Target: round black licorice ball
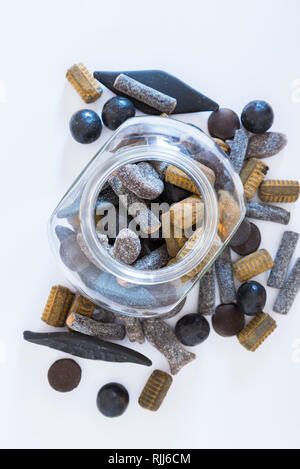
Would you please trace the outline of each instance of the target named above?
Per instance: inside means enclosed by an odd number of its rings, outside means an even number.
[[[219,138],[223,140],[232,139],[234,136],[236,130],[240,128],[240,123],[238,115],[233,111],[229,109],[225,108],[221,108],[217,111],[214,111],[210,116],[208,120],[208,129],[211,136]]]
[[[260,231],[256,225],[250,222],[251,230],[248,239],[241,244],[238,245],[234,244],[233,246],[231,242],[230,246],[233,250],[235,252],[241,256],[245,256],[250,254],[254,252],[259,248],[261,241],[261,235]]]
[[[248,103],[244,108],[241,115],[241,119],[244,127],[249,131],[253,133],[258,134],[266,132],[272,125],[274,120],[274,115],[272,107],[266,102],[262,100],[255,100]]]
[[[112,130],[116,130],[119,126],[129,118],[135,116],[135,108],[132,102],[128,99],[124,97],[116,96],[107,101],[104,106],[102,112],[102,119],[105,126]]]
[[[266,291],[263,285],[255,281],[247,281],[240,286],[237,292],[237,304],[240,310],[246,315],[253,316],[259,313],[263,312],[266,302]]]
[[[99,390],[97,397],[97,405],[98,409],[104,416],[109,417],[115,417],[119,416],[123,414],[127,408],[129,401],[129,396],[128,392],[125,387],[118,383],[108,383]]]
[[[102,124],[100,118],[97,113],[91,110],[87,109],[82,109],[73,114],[70,120],[70,124],[69,125],[71,133],[74,139],[78,142],[84,144],[88,144],[93,142],[98,139],[101,133],[102,129]]]
[[[244,219],[240,225],[238,229],[231,239],[229,243],[230,247],[240,246],[241,245],[245,243],[249,238],[251,234],[251,223],[246,219]]]
[[[215,331],[220,335],[224,337],[231,337],[237,334],[242,331],[245,326],[245,316],[235,303],[229,304],[221,304],[215,309],[215,313],[212,318],[212,324]]]
[[[194,346],[199,344],[206,340],[209,335],[210,331],[210,327],[208,321],[204,317],[199,314],[187,314],[180,319],[176,324],[175,328],[175,332],[176,336],[181,343],[187,346]]]
[[[51,387],[56,391],[64,393],[69,392],[75,389],[80,383],[82,374],[80,366],[72,359],[63,359],[55,362],[50,368],[48,372],[48,381]]]

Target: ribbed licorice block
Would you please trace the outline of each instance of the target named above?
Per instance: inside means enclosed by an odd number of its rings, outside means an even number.
[[[267,180],[263,181],[259,188],[258,194],[260,199],[265,202],[287,203],[296,202],[299,196],[300,186],[298,181],[288,180]]]
[[[269,168],[264,162],[260,160],[255,158],[250,158],[247,162],[241,171],[240,176],[244,186],[244,194],[247,200],[251,199],[255,194],[258,188],[262,182],[266,175]]]
[[[92,302],[92,301],[80,294],[76,294],[76,295],[72,304],[71,305],[70,309],[70,313],[75,313],[91,318],[93,314],[94,310],[98,308],[98,306]]]
[[[233,264],[233,271],[238,281],[244,282],[272,268],[274,263],[270,255],[266,249],[262,249],[240,259]]]
[[[139,398],[139,402],[140,406],[148,410],[157,411],[160,407],[172,383],[173,379],[169,374],[164,372],[160,370],[155,370],[151,375],[146,384]]]
[[[254,318],[238,335],[238,339],[241,344],[248,350],[254,352],[266,339],[277,327],[276,321],[272,317],[265,313],[258,313]]]
[[[98,81],[94,79],[92,75],[82,63],[74,65],[67,70],[66,76],[68,80],[81,97],[86,103],[92,103],[96,101],[102,94],[102,90]]]
[[[173,165],[168,165],[165,175],[165,181],[170,183],[195,194],[200,195],[199,190],[197,186],[190,178],[185,172]],[[215,182],[215,175],[213,171],[209,168],[202,164],[197,161],[197,164],[207,177],[213,186]]]
[[[49,325],[56,327],[64,327],[65,323],[70,307],[74,297],[74,293],[67,288],[62,286],[53,286],[50,292],[44,311],[42,316],[42,320]]]

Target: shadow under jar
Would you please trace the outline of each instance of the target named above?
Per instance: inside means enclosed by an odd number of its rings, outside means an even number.
[[[198,280],[205,274],[234,234],[245,215],[243,188],[239,177],[234,171],[226,155],[213,140],[196,127],[165,117],[148,116],[129,119],[118,128],[81,173],[54,211],[49,221],[49,231],[52,248],[68,279],[78,291],[100,306],[120,314],[146,318],[163,316],[181,302]],[[193,185],[193,192],[187,192],[187,197],[198,197],[203,205],[201,226],[190,226],[188,232],[184,232],[185,240],[176,254],[170,255],[165,266],[156,270],[148,270],[135,267],[121,262],[111,255],[112,239],[107,243],[99,235],[97,209],[100,194],[112,193],[110,182],[118,170],[128,164],[134,164],[147,161],[153,168],[165,167],[160,176],[163,181],[173,167]],[[164,193],[155,200],[144,201],[149,209],[154,212],[161,223],[172,208],[159,209]],[[112,201],[107,198],[103,206],[122,203],[115,192]],[[166,245],[160,230],[147,237],[159,238],[158,243]],[[142,244],[145,236],[140,232]],[[177,187],[176,176],[172,183]],[[137,230],[142,228],[135,223]],[[166,163],[162,167],[158,162]]]

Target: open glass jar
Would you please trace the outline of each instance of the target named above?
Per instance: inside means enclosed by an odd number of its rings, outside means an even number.
[[[171,118],[148,116],[129,119],[118,129],[99,151],[76,180],[54,211],[50,219],[49,228],[51,243],[55,254],[67,277],[77,290],[99,305],[114,312],[139,317],[155,317],[162,316],[178,305],[194,285],[207,271],[238,228],[245,215],[243,188],[239,177],[234,171],[226,155],[213,140],[195,126],[183,123]],[[204,209],[201,226],[193,226],[190,233],[181,238],[181,247],[177,254],[170,257],[166,266],[155,270],[141,270],[116,260],[109,252],[109,246],[105,246],[99,235],[97,224],[104,216],[97,217],[97,204],[100,198],[108,210],[112,204],[125,206],[121,199],[112,201],[100,197],[113,187],[110,182],[118,169],[128,164],[133,164],[146,161],[155,168],[160,168],[161,179],[165,179],[168,168],[175,168],[194,185],[193,193],[200,199]],[[158,219],[162,220],[158,202],[153,200],[145,202],[152,212],[152,205],[156,204],[155,211]],[[160,229],[159,239],[164,243]]]

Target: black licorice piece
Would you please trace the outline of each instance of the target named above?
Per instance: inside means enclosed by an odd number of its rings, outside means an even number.
[[[201,93],[197,91],[179,79],[172,75],[160,70],[140,70],[138,71],[119,71],[115,72],[101,71],[94,72],[94,78],[95,78],[109,89],[117,94],[126,96],[114,88],[114,82],[117,76],[122,73],[137,80],[138,81],[163,93],[173,96],[177,101],[177,105],[173,113],[174,114],[207,111],[216,111],[220,106],[215,102]],[[160,112],[139,101],[132,99],[132,101],[136,107],[144,113],[156,115],[160,114]]]
[[[256,225],[252,223],[250,223],[250,234],[247,240],[242,243],[238,245],[233,246],[230,244],[231,249],[235,252],[241,256],[245,256],[257,251],[261,243],[261,235],[260,231]]]
[[[227,304],[236,302],[236,294],[233,277],[232,265],[231,258],[230,249],[227,245],[217,259],[215,263],[216,274],[219,288],[220,300],[222,304]]]
[[[230,139],[234,137],[236,130],[240,128],[240,123],[239,118],[235,112],[230,109],[225,108],[221,108],[209,115],[208,124],[208,129],[211,136],[219,138],[223,140]]]
[[[288,224],[290,220],[290,212],[280,207],[275,206],[263,203],[254,202],[250,201],[252,202],[248,202],[246,209],[246,216],[250,218],[266,221],[276,222],[282,224]]]
[[[151,366],[152,362],[145,356],[129,348],[117,344],[104,341],[93,337],[85,336],[80,334],[68,332],[40,333],[25,331],[24,334],[24,340],[31,343],[44,346],[70,354],[79,357],[92,360],[101,360],[111,362],[127,362],[139,364],[147,366]]]
[[[274,132],[266,132],[266,133],[254,135],[250,137],[247,151],[246,158],[266,158],[275,155],[279,152],[286,146],[287,142],[287,138],[285,134]]]
[[[244,129],[238,129],[235,133],[231,148],[229,159],[235,171],[239,174],[241,171],[243,165],[247,150],[248,144],[248,138],[247,134]]]
[[[114,84],[114,88],[119,91],[162,112],[164,113],[171,114],[175,109],[177,104],[177,100],[167,94],[162,93],[149,86],[145,85],[138,81],[124,74],[119,74],[115,80]]]
[[[142,199],[153,200],[160,196],[164,189],[164,184],[159,175],[154,168],[148,162],[142,162],[138,164],[127,164],[118,169],[114,174],[119,178],[126,188],[132,192],[137,196]]]
[[[62,359],[55,362],[50,368],[48,372],[48,380],[49,384],[52,388],[58,392],[64,393],[73,391],[80,384],[82,373],[81,368],[74,360],[70,359]]]
[[[175,326],[175,334],[179,341],[184,345],[189,346],[193,346],[198,345],[205,341],[208,337],[210,333],[210,327],[208,322],[204,316],[194,313],[188,314],[179,319]]]
[[[239,246],[246,242],[249,238],[251,233],[251,223],[246,219],[244,219],[235,233],[229,242],[230,247],[234,248],[235,246]]]
[[[274,304],[273,311],[283,314],[287,314],[289,311],[300,288],[300,258],[298,258],[293,268],[289,275],[285,281],[283,286]]]
[[[127,389],[122,385],[118,383],[108,383],[99,390],[96,401],[98,410],[106,417],[112,418],[121,416],[126,410],[128,406],[129,402],[129,395]]]
[[[79,314],[75,313],[71,313],[67,318],[66,325],[72,330],[81,334],[94,337],[105,340],[123,340],[126,334],[124,326],[120,324],[112,323],[102,323],[94,320],[86,316]]]
[[[236,304],[232,303],[233,304],[222,304],[218,305],[212,318],[212,324],[214,329],[216,333],[224,337],[231,337],[237,334],[242,331],[245,325],[245,318],[243,313],[241,312]]]
[[[215,307],[215,288],[216,290],[214,271],[214,264],[205,274],[200,280],[199,292],[198,299],[198,313],[204,315],[210,315],[214,313]]]
[[[274,266],[271,271],[267,283],[268,286],[276,288],[282,288],[285,280],[289,265],[297,244],[299,236],[299,234],[291,231],[287,231],[283,234],[274,262]]]

